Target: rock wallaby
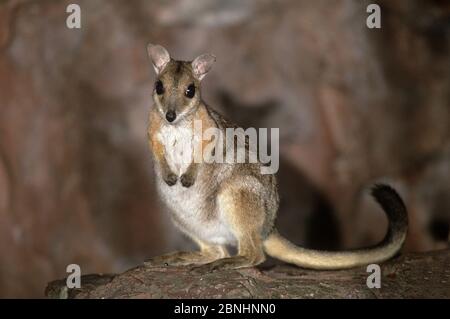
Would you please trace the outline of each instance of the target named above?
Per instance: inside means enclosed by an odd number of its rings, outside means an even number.
[[[189,265],[208,271],[255,266],[263,262],[266,254],[278,259],[301,267],[317,269],[340,269],[382,262],[394,256],[403,245],[407,232],[408,225],[407,213],[404,203],[395,190],[386,185],[375,185],[372,190],[372,195],[385,211],[389,220],[389,228],[383,241],[372,248],[336,252],[312,250],[296,246],[280,235],[274,226],[279,203],[276,178],[274,174],[261,174],[261,168],[264,164],[259,161],[251,163],[200,161],[194,161],[194,140],[204,146],[212,141],[200,139],[194,132],[194,121],[200,121],[203,134],[210,127],[224,132],[233,125],[204,103],[201,97],[200,84],[216,60],[212,54],[200,55],[191,62],[174,60],[163,46],[149,44],[147,50],[157,76],[153,91],[154,104],[150,111],[148,133],[150,147],[153,155],[159,193],[170,210],[173,223],[199,246],[199,250],[190,252],[176,252],[152,258],[146,262],[146,266]],[[237,255],[230,256],[225,246],[237,246]],[[226,154],[231,149],[224,147],[222,151]],[[216,148],[209,151],[213,157]]]

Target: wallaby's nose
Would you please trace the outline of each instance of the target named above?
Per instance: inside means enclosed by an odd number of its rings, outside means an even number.
[[[172,122],[176,119],[176,115],[175,111],[169,110],[168,112],[167,110],[166,117],[166,118],[168,122]]]

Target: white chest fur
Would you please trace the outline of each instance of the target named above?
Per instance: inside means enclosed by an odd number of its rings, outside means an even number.
[[[220,212],[216,212],[216,217],[211,219],[205,220],[205,216],[212,213],[205,201],[210,200],[206,194],[204,194],[205,188],[197,183],[188,188],[182,186],[179,180],[174,186],[168,186],[162,179],[158,182],[161,193],[163,199],[176,217],[184,226],[184,230],[202,240],[214,244],[234,244],[235,240],[234,236],[231,232],[228,224]],[[177,125],[163,125],[157,133],[157,138],[164,147],[165,158],[171,170],[180,177],[187,169],[193,160],[194,150],[194,146],[198,141],[192,128],[191,123],[180,123]]]
[[[189,122],[185,124],[181,123],[177,125],[163,125],[157,134],[158,139],[164,147],[165,155],[166,160],[173,173],[174,173],[180,176],[186,171],[193,158],[193,150],[194,142],[193,138],[194,136],[192,127]]]

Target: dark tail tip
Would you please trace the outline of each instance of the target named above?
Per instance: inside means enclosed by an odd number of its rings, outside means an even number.
[[[371,194],[380,205],[383,209],[387,215],[389,220],[389,231],[386,239],[390,239],[391,240],[398,235],[406,233],[408,226],[408,219],[407,210],[405,205],[402,199],[397,192],[397,191],[390,186],[383,184],[375,184],[371,191]]]
[[[371,194],[382,207],[389,216],[391,212],[392,213],[401,213],[400,211],[406,212],[406,207],[403,201],[395,189],[388,185],[384,184],[376,184],[372,187]]]

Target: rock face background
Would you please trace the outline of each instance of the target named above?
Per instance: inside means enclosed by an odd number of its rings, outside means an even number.
[[[47,281],[64,276],[67,264],[78,263],[84,273],[122,271],[155,254],[191,246],[170,224],[155,192],[151,159],[146,140],[147,119],[154,77],[144,49],[148,42],[164,44],[175,58],[191,59],[207,50],[219,58],[213,70],[204,81],[203,94],[207,102],[243,126],[279,127],[281,136],[281,165],[279,175],[282,202],[279,221],[281,232],[298,243],[309,247],[335,249],[369,245],[382,238],[386,225],[384,216],[367,195],[367,186],[376,181],[387,181],[399,189],[409,208],[411,229],[405,250],[418,251],[437,249],[447,245],[450,216],[450,7],[447,1],[376,1],[382,8],[382,30],[366,28],[366,7],[370,2],[356,0],[316,1],[246,1],[190,0],[184,1],[38,0],[2,0],[0,9],[0,297],[42,297]],[[66,6],[74,1],[82,9],[82,29],[73,31],[66,27]]]

